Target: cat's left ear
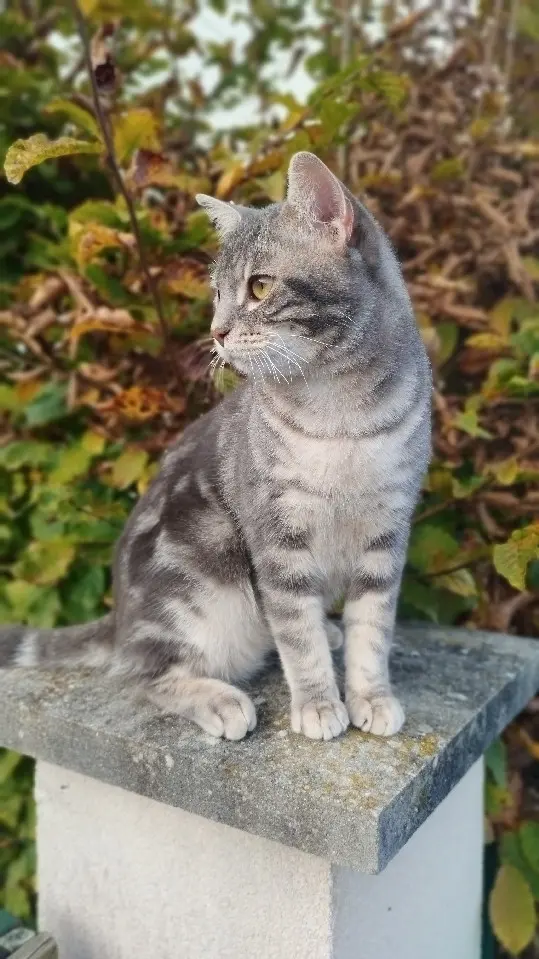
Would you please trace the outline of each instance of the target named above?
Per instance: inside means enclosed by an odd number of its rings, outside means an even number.
[[[205,210],[215,227],[221,238],[225,237],[236,229],[241,221],[243,208],[233,204],[212,197],[204,194],[197,194],[195,198],[197,203]]]
[[[340,182],[318,157],[308,152],[298,152],[291,158],[288,173],[287,203],[315,225],[320,225],[326,228],[336,245],[344,248],[351,239],[354,226],[354,213],[352,205],[346,196]]]

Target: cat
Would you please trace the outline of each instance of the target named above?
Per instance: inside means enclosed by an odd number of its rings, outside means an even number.
[[[397,733],[404,720],[403,709],[391,690],[388,659],[411,520],[430,455],[431,371],[400,269],[387,237],[371,214],[315,155],[300,151],[290,160],[286,201],[263,208],[247,208],[199,194],[197,198],[219,232],[222,247],[211,278],[215,292],[212,331],[217,355],[245,378],[216,408],[190,425],[163,458],[159,474],[134,509],[117,546],[114,567],[114,610],[100,621],[72,628],[44,630],[13,626],[0,632],[0,658],[5,665],[50,667],[70,663],[104,667],[142,690],[161,710],[191,719],[211,735],[237,741],[256,727],[255,706],[239,685],[258,671],[276,646],[290,691],[292,730],[321,741],[343,734],[349,724],[382,737]],[[345,702],[341,700],[331,655],[342,634],[327,615],[336,599],[344,594]]]

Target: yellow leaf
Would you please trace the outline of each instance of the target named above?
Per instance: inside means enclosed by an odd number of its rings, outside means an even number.
[[[137,482],[144,472],[148,461],[148,455],[145,451],[135,448],[127,448],[115,462],[112,469],[111,481],[113,486],[119,489],[124,489]]]
[[[228,197],[236,185],[237,185],[244,179],[246,172],[245,167],[241,164],[236,164],[222,174],[217,184],[215,191],[216,197],[223,199]]]
[[[91,262],[99,253],[106,249],[125,246],[133,247],[133,238],[131,234],[124,233],[99,223],[88,223],[82,227],[78,224],[73,224],[70,229],[70,236],[75,245],[75,255],[79,266],[84,266]]]
[[[189,299],[206,300],[210,298],[211,294],[207,279],[206,269],[196,261],[185,258],[181,260],[170,262],[165,269],[164,284],[168,291],[182,295]]]
[[[126,178],[129,186],[136,190],[141,190],[150,185],[157,185],[165,187],[174,187],[192,196],[198,193],[209,193],[213,187],[208,177],[197,176],[185,171],[177,171],[169,158],[160,153],[145,149],[139,148],[134,155]]]
[[[11,184],[18,184],[26,172],[32,167],[48,159],[77,154],[96,154],[101,152],[103,148],[100,142],[84,141],[69,137],[62,137],[54,141],[49,140],[44,134],[36,134],[25,140],[17,139],[7,151],[4,167],[6,178]]]
[[[534,759],[539,761],[539,742],[536,742],[523,727],[518,727],[519,736],[526,748],[530,754]]]
[[[139,496],[142,496],[146,491],[154,477],[159,470],[159,463],[155,462],[145,467],[143,472],[137,482],[137,492]]]
[[[513,297],[503,297],[492,309],[489,314],[489,321],[491,328],[506,341],[511,331],[511,322],[515,315],[515,310],[525,302]]]
[[[506,339],[498,333],[490,333],[480,333],[470,336],[466,341],[466,345],[475,348],[480,349],[501,351],[505,349],[507,344]]]
[[[440,161],[435,164],[431,171],[431,176],[433,180],[440,182],[461,178],[466,173],[462,160],[458,157],[451,157]]]
[[[159,151],[160,143],[156,118],[149,108],[132,108],[114,120],[114,145],[118,159],[121,163],[130,158],[136,149],[144,149],[154,151]]]
[[[522,529],[518,529],[513,532],[509,540],[505,543],[495,545],[493,551],[493,561],[495,569],[516,589],[521,591],[526,588],[526,580],[527,568],[530,561],[539,557],[539,521]]]
[[[15,565],[14,569],[15,575],[26,582],[42,586],[54,585],[65,575],[75,556],[76,551],[73,545],[61,539],[56,540],[38,541],[31,542]]]
[[[81,447],[93,456],[98,456],[104,451],[106,441],[104,437],[100,434],[93,430],[87,430],[83,435],[81,439]]]
[[[262,157],[253,160],[249,165],[249,174],[252,176],[259,176],[262,174],[271,172],[279,169],[283,163],[283,156],[281,152],[277,150],[271,150]]]
[[[507,459],[494,464],[489,465],[488,470],[501,485],[508,486],[512,485],[515,481],[520,471],[518,461],[513,456]]]
[[[533,895],[527,882],[520,872],[513,866],[505,863],[499,870],[489,903],[489,914],[494,932],[498,940],[511,955],[518,956],[532,941],[535,930],[535,911]]]
[[[34,397],[43,388],[44,383],[37,379],[26,381],[18,383],[15,387],[15,393],[20,402],[25,405],[30,402]]]
[[[49,482],[51,486],[60,485],[65,485],[69,483],[78,476],[84,475],[87,471],[91,461],[91,453],[80,446],[75,446],[64,451],[58,464],[49,476]]]
[[[526,272],[531,279],[537,281],[539,280],[539,261],[536,257],[530,256],[525,256],[521,258],[521,263]]]
[[[280,202],[284,199],[285,191],[285,176],[283,172],[278,170],[264,179],[257,180],[259,184],[265,192],[269,199],[273,202]]]
[[[539,142],[531,140],[526,140],[517,145],[517,150],[522,156],[526,157],[535,158],[539,157]]]
[[[477,597],[477,587],[474,579],[470,571],[466,569],[460,569],[437,577],[436,583],[454,594],[465,597]]]

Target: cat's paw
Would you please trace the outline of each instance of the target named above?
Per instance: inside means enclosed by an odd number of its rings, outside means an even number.
[[[342,629],[334,622],[329,619],[326,625],[326,630],[330,649],[335,650],[341,647],[343,644],[344,638]]]
[[[250,698],[240,690],[235,690],[230,693],[224,693],[214,698],[208,703],[199,706],[191,718],[206,732],[213,736],[233,740],[242,740],[246,734],[254,729],[257,721],[255,708]]]
[[[302,733],[309,738],[319,740],[329,740],[338,736],[345,731],[349,724],[348,714],[345,706],[339,699],[312,700],[299,705],[293,705],[291,718],[292,728],[295,733]]]
[[[371,733],[378,736],[391,736],[399,732],[405,720],[405,714],[399,701],[392,695],[374,697],[372,701],[368,699],[353,693],[348,693],[346,703],[351,723],[362,731]]]

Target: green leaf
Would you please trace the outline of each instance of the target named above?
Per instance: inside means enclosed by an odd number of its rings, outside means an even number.
[[[446,322],[436,324],[435,331],[438,339],[439,345],[437,356],[437,363],[440,365],[444,364],[453,354],[458,343],[459,329],[457,323]]]
[[[68,100],[60,98],[56,98],[45,107],[45,113],[63,113],[78,127],[98,140],[102,140],[102,135],[99,126],[92,113],[91,113],[83,107]]]
[[[23,466],[30,466],[34,467],[44,465],[50,460],[53,448],[50,444],[39,442],[21,440],[13,442],[4,447],[0,451],[0,466],[11,471],[19,470]]]
[[[538,883],[539,881],[539,823],[530,821],[522,824],[519,831],[519,836],[520,844],[524,855],[531,868],[537,873]]]
[[[112,485],[119,489],[125,489],[137,481],[143,473],[148,461],[148,455],[145,451],[135,448],[127,448],[115,462],[113,466],[111,479]]]
[[[461,157],[450,157],[437,162],[431,170],[431,177],[436,182],[442,183],[448,181],[462,178],[465,174],[466,170]]]
[[[84,141],[69,137],[62,137],[54,141],[49,140],[44,134],[35,134],[26,140],[18,139],[7,151],[4,167],[6,178],[11,184],[18,184],[29,169],[48,159],[79,154],[96,154],[102,152],[103,147],[101,143],[97,142]]]
[[[0,412],[16,412],[20,409],[21,403],[14,388],[4,383],[0,385]]]
[[[61,419],[67,415],[66,395],[67,389],[65,383],[52,383],[45,385],[35,396],[25,410],[25,417],[27,425],[31,427],[42,426]]]
[[[503,739],[498,739],[488,748],[485,755],[486,767],[491,774],[497,786],[505,789],[507,786],[507,750]]]
[[[407,574],[404,579],[399,599],[399,616],[408,619],[414,618],[419,614],[420,618],[425,618],[435,623],[439,623],[439,608],[437,591]]]
[[[533,938],[535,930],[535,911],[533,895],[527,882],[520,872],[513,865],[503,864],[499,869],[489,902],[489,914],[494,932],[498,940],[511,955],[516,956],[528,946]]]
[[[61,452],[58,464],[49,476],[49,483],[52,485],[64,485],[69,483],[77,477],[86,474],[93,457],[92,453],[82,446],[78,444]]]
[[[455,558],[459,551],[459,545],[455,538],[443,528],[433,524],[423,523],[415,527],[412,532],[408,553],[408,560],[411,566],[421,572],[434,572],[447,566],[447,561]]]
[[[468,399],[465,404],[464,410],[457,415],[453,420],[454,426],[473,437],[489,439],[493,436],[480,426],[478,416],[482,398],[477,396],[473,396]]]
[[[536,873],[530,866],[523,853],[521,844],[519,840],[519,833],[512,831],[505,831],[500,838],[499,847],[500,862],[511,865],[519,871],[526,879],[535,898],[539,900],[539,873]]]
[[[114,203],[106,200],[87,200],[70,212],[69,217],[69,224],[77,224],[98,223],[113,228],[124,230],[128,228],[128,219],[123,219]]]
[[[18,765],[22,757],[17,753],[7,750],[0,750],[0,784],[4,783],[12,774]]]
[[[496,571],[501,575],[516,589],[521,591],[526,588],[526,576],[528,564],[539,557],[539,523],[533,523],[523,529],[515,530],[508,541],[503,544],[495,544],[493,551],[493,561]]]
[[[14,580],[5,585],[5,593],[8,600],[9,600],[14,622],[24,622],[36,627],[47,628],[54,626],[60,609],[60,602],[57,590],[47,587],[40,586],[21,580]]]
[[[82,622],[94,617],[99,613],[106,586],[106,575],[102,566],[89,566],[75,577],[77,571],[74,567],[73,574],[69,579],[66,589],[67,597],[65,605],[65,611],[69,619],[75,622]]]

